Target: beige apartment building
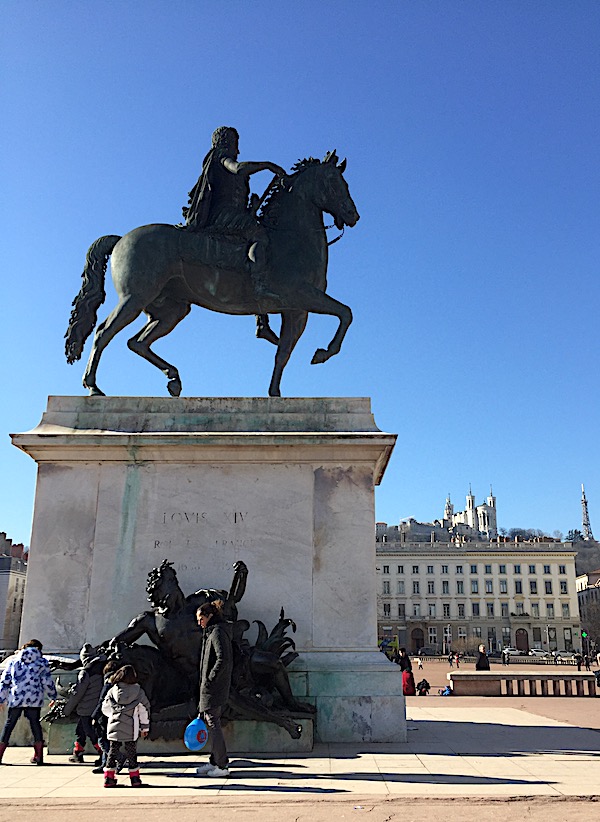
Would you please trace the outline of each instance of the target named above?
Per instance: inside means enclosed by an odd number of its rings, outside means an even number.
[[[575,572],[575,551],[573,544],[554,541],[509,541],[502,537],[484,541],[457,536],[444,542],[436,540],[436,534],[432,532],[430,541],[407,541],[407,534],[397,533],[384,523],[378,523],[376,533],[376,565],[378,600],[378,630],[380,639],[398,637],[399,644],[414,654],[425,646],[438,652],[474,650],[482,642],[491,653],[511,645],[525,652],[533,648],[548,650],[578,650],[582,647]]]

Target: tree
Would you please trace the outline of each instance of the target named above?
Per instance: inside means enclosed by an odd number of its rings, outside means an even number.
[[[576,542],[583,541],[583,535],[581,531],[577,529],[573,529],[568,532],[566,537],[566,541],[571,542]]]

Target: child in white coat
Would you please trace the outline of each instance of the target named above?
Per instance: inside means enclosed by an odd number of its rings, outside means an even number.
[[[113,675],[113,685],[107,694],[102,704],[102,711],[108,718],[107,737],[110,744],[105,771],[104,787],[115,787],[117,783],[115,772],[121,746],[124,742],[126,756],[128,760],[131,787],[142,787],[137,758],[137,740],[138,736],[147,737],[149,730],[150,704],[144,691],[138,684],[135,669],[130,665],[125,665]]]

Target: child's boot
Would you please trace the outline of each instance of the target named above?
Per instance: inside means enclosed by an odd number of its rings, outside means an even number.
[[[79,742],[75,742],[75,743],[72,755],[69,757],[68,761],[74,763],[84,763],[83,753],[84,755],[84,748]]]
[[[142,787],[142,781],[141,781],[139,769],[133,771],[130,770],[129,774],[130,778],[131,786],[134,787]]]
[[[117,781],[115,777],[115,771],[111,770],[105,769],[104,788],[112,788],[117,786]]]
[[[32,764],[40,765],[40,766],[44,764],[43,753],[43,749],[44,745],[43,741],[39,742],[34,742],[34,755],[30,760]]]

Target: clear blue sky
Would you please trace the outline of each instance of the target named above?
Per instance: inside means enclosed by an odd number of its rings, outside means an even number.
[[[48,395],[81,394],[83,363],[65,364],[63,337],[88,246],[102,234],[121,234],[148,222],[178,222],[216,125],[235,125],[241,134],[241,159],[269,159],[288,168],[299,158],[335,149],[349,160],[346,176],[362,221],[330,250],[329,293],[352,307],[355,319],[340,355],[324,365],[310,366],[312,353],[332,336],[335,321],[313,316],[283,377],[286,396],[371,396],[379,428],[399,434],[396,450],[377,497],[377,518],[393,523],[408,515],[425,520],[441,515],[447,492],[460,509],[470,482],[479,503],[493,484],[501,525],[566,531],[581,524],[580,483],[585,481],[592,523],[600,537],[600,440],[598,436],[599,261],[600,5],[596,2],[417,2],[239,1],[40,2],[4,0],[0,8],[2,260],[3,270],[0,528],[16,541],[29,542],[36,464],[10,444],[8,433],[29,430],[39,422]],[[272,366],[273,347],[254,339],[252,318],[226,317],[197,308],[157,350],[180,367],[186,396],[265,396]],[[101,363],[98,383],[109,394],[166,395],[164,376],[126,349],[124,332],[112,342]],[[110,280],[102,318],[116,303]],[[259,191],[271,178],[252,178]]]

